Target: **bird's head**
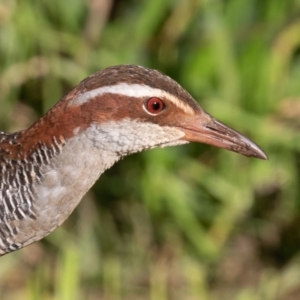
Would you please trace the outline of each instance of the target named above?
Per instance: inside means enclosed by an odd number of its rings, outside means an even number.
[[[267,160],[267,155],[253,142],[238,132],[218,121],[203,110],[187,91],[169,77],[158,71],[134,65],[122,65],[107,68],[93,75],[84,80],[60,102],[65,104],[64,112],[73,116],[69,130],[74,134],[91,127],[96,131],[100,132],[101,139],[121,156],[150,148],[182,144],[190,142],[199,142],[219,147],[245,155]]]

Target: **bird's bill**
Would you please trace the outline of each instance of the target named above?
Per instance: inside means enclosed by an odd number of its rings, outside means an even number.
[[[205,116],[205,121],[203,121],[203,116],[197,117],[192,118],[183,125],[180,129],[184,131],[185,135],[182,139],[186,140],[186,141],[203,143],[226,149],[250,157],[254,157],[265,160],[269,158],[264,151],[256,144],[252,141],[240,133],[222,123],[208,115]]]

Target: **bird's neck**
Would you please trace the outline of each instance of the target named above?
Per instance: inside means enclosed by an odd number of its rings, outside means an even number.
[[[49,136],[45,134],[37,144],[32,139],[32,147],[30,151],[27,147],[31,134],[30,130],[10,135],[0,134],[0,161],[1,165],[0,172],[0,255],[22,247],[40,239],[59,226],[70,214],[85,194],[104,171],[121,157],[118,153],[109,149],[109,145],[104,141],[109,139],[104,131],[100,136],[96,126],[92,126],[84,131],[75,133],[73,137],[67,138],[60,134]]]
[[[71,133],[64,134],[65,130],[59,130],[59,126],[54,130],[48,124],[49,120],[47,116],[26,131],[9,135],[3,134],[0,149],[1,176],[0,183],[0,207],[0,240],[0,254],[15,250],[40,239],[59,226],[71,213],[85,194],[104,171],[109,168],[123,156],[157,146],[173,139],[176,144],[185,143],[177,140],[183,133],[172,130],[167,127],[163,129],[155,124],[146,124],[142,122],[126,119],[101,123],[93,123],[88,127],[74,126]],[[44,130],[40,130],[40,126],[44,126]]]

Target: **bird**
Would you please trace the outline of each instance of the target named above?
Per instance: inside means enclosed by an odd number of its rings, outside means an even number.
[[[266,160],[268,157],[258,145],[237,131],[225,125],[204,111],[189,93],[175,81],[160,71],[135,65],[117,65],[101,70],[83,80],[58,102],[41,118],[28,128],[14,133],[0,132],[0,256],[22,248],[41,239],[59,227],[69,216],[83,197],[103,172],[125,156],[152,148],[180,145],[192,142],[203,143],[226,149],[247,156]]]

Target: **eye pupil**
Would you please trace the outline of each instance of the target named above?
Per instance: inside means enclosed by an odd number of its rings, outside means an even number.
[[[148,99],[146,103],[145,102],[145,107],[147,111],[151,114],[157,114],[161,112],[165,107],[165,105],[163,101],[159,98],[155,97]]]
[[[161,105],[160,104],[159,102],[153,102],[152,105],[153,110],[159,110]]]

